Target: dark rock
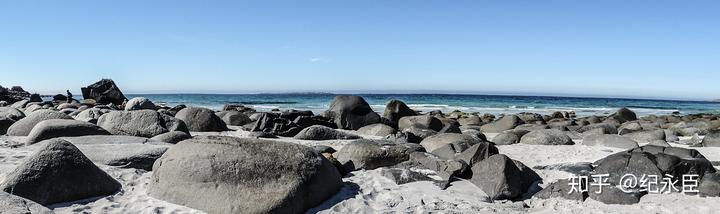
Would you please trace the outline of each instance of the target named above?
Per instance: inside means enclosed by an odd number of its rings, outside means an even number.
[[[99,168],[93,163],[77,148],[70,143],[60,139],[53,139],[48,142],[34,154],[27,159],[6,177],[0,187],[4,191],[36,202],[44,205],[77,200],[100,196],[110,195],[120,190],[121,184]]]
[[[408,107],[405,103],[399,100],[392,100],[387,103],[387,104],[382,117],[386,118],[394,124],[397,124],[401,118],[409,116],[416,116],[417,114],[418,113]]]
[[[7,131],[7,130],[12,124],[16,122],[15,120],[4,117],[0,117],[0,135],[5,135]]]
[[[255,123],[251,131],[254,132],[262,132],[269,133],[275,135],[289,137],[293,137],[301,131],[303,128],[287,119],[281,118],[277,114],[269,113],[263,113],[260,117]]]
[[[612,119],[618,122],[619,123],[624,123],[629,121],[633,121],[637,120],[637,117],[635,113],[627,108],[621,108],[615,113],[609,116],[608,119]]]
[[[402,130],[402,132],[406,133],[410,133],[415,136],[416,136],[421,139],[424,139],[431,136],[438,134],[438,132],[433,130],[428,129],[424,129],[414,126],[412,126],[408,128]]]
[[[414,127],[421,129],[426,129],[436,131],[440,131],[444,126],[442,122],[437,118],[433,116],[427,115],[423,115],[419,116],[408,116],[401,118],[398,123],[399,130],[404,130],[409,128]]]
[[[333,119],[338,128],[356,130],[364,126],[380,122],[380,116],[374,112],[368,103],[360,96],[341,95],[334,98],[328,110],[325,112],[325,116]]]
[[[331,162],[308,147],[291,143],[254,139],[219,136],[202,136],[181,142],[171,148],[155,163],[148,191],[149,196],[173,203],[201,210],[210,213],[301,213],[318,205],[337,193],[343,185],[340,175]]]
[[[455,159],[460,160],[471,166],[478,162],[488,158],[489,157],[496,154],[499,154],[497,147],[487,142],[482,142],[477,144],[476,144],[456,155]]]
[[[416,144],[396,144],[388,142],[367,140],[362,139],[351,142],[346,145],[333,155],[348,169],[351,171],[362,169],[370,170],[386,166],[391,166],[407,160],[409,159],[409,154],[418,151],[423,151],[422,147]]]
[[[31,102],[43,102],[43,100],[39,94],[33,93],[35,94],[31,94],[29,100]]]
[[[615,186],[603,186],[600,192],[598,189],[600,187],[591,186],[588,191],[588,197],[600,202],[607,204],[617,204],[626,205],[635,204],[639,202],[641,197],[647,193],[645,192],[634,191],[630,193],[626,193],[619,188]]]
[[[351,139],[357,139],[361,138],[360,136],[340,131],[323,126],[318,125],[314,125],[306,128],[302,130],[294,136],[294,139],[309,140],[327,140],[344,139],[342,140]]]
[[[498,120],[488,124],[481,126],[481,131],[485,133],[499,133],[503,131],[513,129],[524,122],[517,116],[513,115],[509,115],[499,119]]]
[[[572,187],[567,179],[561,179],[556,182],[550,184],[545,188],[534,195],[534,197],[542,199],[561,198],[569,199],[570,200],[583,201],[587,198],[586,193],[576,190],[580,189],[578,185],[574,188],[577,189],[571,192]],[[583,185],[582,189],[587,188]],[[581,182],[580,185],[585,184]]]
[[[227,126],[223,120],[218,117],[212,110],[204,108],[189,107],[181,110],[177,113],[175,117],[185,122],[189,131],[198,132],[218,132],[227,130]]]
[[[526,134],[521,138],[520,143],[526,144],[541,145],[573,145],[575,144],[571,138],[568,135],[561,131],[552,129],[545,130],[540,130],[532,131]]]
[[[74,120],[60,119],[51,119],[42,121],[35,126],[29,134],[26,141],[26,145],[34,144],[44,140],[59,137],[70,137],[92,135],[108,135],[112,134],[97,125],[87,122]]]
[[[456,155],[462,152],[476,144],[481,143],[480,139],[472,137],[472,136],[454,133],[443,133],[426,138],[420,143],[425,149],[427,151],[442,158],[449,159],[454,159]]]
[[[419,144],[423,139],[409,132],[398,132],[394,134],[386,136],[385,139],[386,139],[399,144],[404,143],[414,143]]]
[[[298,116],[293,120],[293,124],[294,123],[301,127],[309,127],[315,125],[320,125],[335,129],[337,128],[337,125],[333,122],[326,118],[322,116]]]
[[[188,130],[184,122],[176,118],[150,110],[138,110],[136,111],[114,111],[103,114],[98,120],[97,125],[115,135],[126,135],[150,138],[170,131],[178,131],[187,132]]]
[[[325,153],[334,154],[332,153],[338,152],[335,149],[329,146],[321,145],[316,145],[312,147],[314,151],[315,151],[320,154]]]
[[[81,88],[84,99],[91,99],[95,100],[99,104],[105,104],[112,103],[115,105],[122,105],[125,100],[127,99],[124,95],[111,79],[103,79],[95,83],[86,87]]]
[[[462,131],[457,123],[451,123],[446,125],[438,132],[441,133],[457,133],[461,134],[462,132]]]
[[[475,164],[471,168],[473,175],[470,181],[486,193],[493,200],[513,199],[520,196],[527,191],[533,184],[541,179],[535,172],[523,165],[519,167],[517,163],[503,154],[497,154]]]
[[[495,136],[492,141],[497,145],[508,145],[520,143],[521,137],[530,132],[526,130],[507,130]]]
[[[51,110],[40,110],[33,112],[23,119],[19,120],[9,127],[7,131],[7,135],[12,136],[27,136],[36,125],[41,122],[45,120],[54,119],[66,119],[70,120],[73,118],[63,113]]]
[[[575,131],[582,133],[583,133],[595,130],[600,130],[599,133],[593,133],[596,134],[615,134],[619,133],[615,125],[610,124],[606,123],[596,123],[585,126],[584,126]]]
[[[241,112],[237,111],[223,111],[215,113],[218,117],[220,117],[222,121],[231,126],[242,126],[252,122],[252,120],[245,114]]]

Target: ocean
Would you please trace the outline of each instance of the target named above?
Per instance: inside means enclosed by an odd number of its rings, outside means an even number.
[[[578,116],[601,115],[607,115],[622,107],[627,107],[634,111],[640,116],[653,114],[658,115],[667,115],[677,111],[682,114],[705,113],[713,113],[720,114],[720,103],[707,101],[652,100],[648,99],[600,98],[533,96],[478,95],[438,94],[355,94],[365,98],[374,110],[378,112],[384,111],[385,105],[389,100],[396,99],[402,100],[413,109],[425,112],[437,110],[447,113],[457,110],[465,112],[473,112],[497,114],[511,114],[523,112],[550,114],[556,111],[574,111]],[[286,110],[290,109],[303,110],[310,110],[316,113],[320,113],[328,108],[335,94],[129,94],[129,98],[142,96],[148,98],[157,104],[163,104],[170,106],[182,104],[219,110],[227,103],[237,103],[263,111],[269,111],[273,109]]]

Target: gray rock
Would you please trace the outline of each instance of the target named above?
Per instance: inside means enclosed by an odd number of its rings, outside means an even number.
[[[241,112],[235,111],[221,111],[221,112],[214,113],[223,120],[227,125],[236,126],[242,126],[251,123],[252,121],[249,116]]]
[[[595,130],[599,130],[600,131],[592,134],[615,134],[619,133],[615,125],[606,123],[594,123],[596,124],[592,124],[585,126],[584,126],[578,129],[577,132],[583,133]]]
[[[700,144],[705,147],[720,147],[720,131],[715,131],[707,134]]]
[[[617,135],[607,134],[603,134],[599,135],[588,135],[584,136],[582,144],[589,146],[602,146],[618,148],[626,149],[630,149],[634,148],[639,147],[638,143],[633,140],[629,138]]]
[[[365,126],[357,130],[358,133],[364,135],[378,136],[382,136],[382,137],[390,135],[395,134],[396,130],[392,127],[381,123],[375,123],[377,124],[373,124]]]
[[[165,151],[174,144],[153,141],[147,138],[141,137],[117,135],[89,135],[91,136],[71,137],[61,137],[56,139],[61,139],[69,142],[76,146],[89,159],[94,163],[124,168],[132,168],[150,171],[155,160],[159,159]],[[33,145],[39,147],[43,146],[48,142],[54,139],[42,141]]]
[[[193,137],[189,134],[185,132],[177,131],[173,131],[165,133],[153,137],[150,139],[151,141],[162,142],[173,144],[175,144],[184,140],[192,138]]]
[[[535,124],[521,124],[514,128],[516,130],[525,130],[529,131],[540,130],[548,129],[551,128],[547,125]]]
[[[342,148],[337,152],[333,154],[337,159],[341,163],[350,171],[362,169],[370,170],[386,166],[391,166],[399,163],[408,160],[411,153],[425,150],[417,144],[396,144],[389,142],[361,139],[349,143]]]
[[[587,193],[584,193],[579,191],[571,191],[572,187],[567,179],[561,179],[556,182],[550,184],[545,188],[534,195],[534,197],[542,199],[561,198],[572,200],[580,201],[584,201]],[[587,188],[583,186],[582,189]],[[574,187],[577,189],[580,189],[578,187]]]
[[[301,213],[318,205],[337,193],[342,186],[342,180],[336,168],[325,158],[308,147],[284,142],[222,136],[202,136],[181,142],[171,148],[155,163],[148,191],[149,196],[173,203],[201,210],[210,213]]]
[[[126,135],[150,138],[170,131],[180,131],[187,132],[188,130],[184,122],[176,118],[150,110],[139,110],[135,111],[113,111],[102,115],[98,120],[97,125],[105,129],[115,135]]]
[[[100,196],[110,195],[120,190],[121,184],[95,165],[77,148],[70,143],[60,139],[53,139],[48,142],[34,154],[28,158],[6,177],[0,186],[3,191],[31,200],[43,205],[72,201]]]
[[[495,136],[492,141],[497,145],[508,145],[520,143],[521,137],[530,132],[526,130],[507,130]]]
[[[94,108],[89,108],[91,109],[84,110],[80,112],[76,115],[74,117],[76,120],[87,121],[93,120],[96,121],[105,113],[105,111],[100,109]]]
[[[189,131],[200,132],[218,132],[227,130],[227,126],[224,121],[217,116],[212,110],[204,108],[189,107],[181,110],[175,115],[175,117],[185,122]]]
[[[24,198],[20,197],[1,191],[0,192],[0,213],[5,214],[53,214],[53,211],[39,204]]]
[[[424,139],[431,136],[438,134],[438,132],[433,130],[428,129],[424,129],[414,126],[407,128],[402,130],[402,132],[411,134],[414,136],[416,136],[421,139]]]
[[[408,116],[404,117],[399,120],[398,126],[400,130],[404,130],[409,128],[414,127],[422,129],[426,129],[436,131],[440,131],[444,126],[441,120],[437,118],[430,115],[422,115],[420,116]]]
[[[346,139],[357,139],[361,138],[360,136],[340,131],[327,127],[319,125],[313,125],[302,130],[294,136],[294,139],[307,140],[325,140]]]
[[[626,205],[635,204],[639,202],[641,197],[645,195],[645,193],[636,191],[629,193],[624,192],[619,188],[615,186],[603,186],[602,191],[596,190],[600,187],[591,186],[588,191],[588,197],[594,200],[607,204],[615,204]]]
[[[155,104],[148,99],[144,97],[136,97],[131,99],[125,104],[125,108],[124,108],[126,111],[139,110],[145,109],[154,110],[157,108]]]
[[[380,122],[380,115],[374,112],[368,103],[360,96],[341,95],[334,98],[328,110],[323,114],[334,121],[338,128],[345,129],[356,130],[364,126]]]
[[[470,116],[462,118],[459,118],[458,121],[459,122],[461,126],[470,126],[474,125],[475,126],[479,126],[484,125],[484,123],[480,117],[476,115],[472,115]]]
[[[25,114],[21,111],[15,108],[9,107],[0,107],[0,118],[4,118],[3,117],[11,119],[16,121],[21,119],[25,117]]]
[[[42,121],[35,126],[29,134],[26,141],[26,145],[30,145],[45,140],[58,137],[68,137],[92,135],[110,135],[110,133],[102,128],[92,123],[74,120],[60,119],[51,119]]]
[[[629,121],[633,121],[637,120],[637,117],[635,113],[627,108],[621,108],[615,113],[609,116],[608,118],[616,121],[619,123],[624,123]]]
[[[481,131],[484,133],[499,133],[503,131],[513,129],[524,122],[517,116],[513,115],[509,115],[499,119],[491,123],[481,126]]]
[[[12,136],[27,136],[36,125],[41,122],[45,120],[54,119],[71,119],[73,118],[63,113],[52,110],[40,110],[33,112],[22,119],[17,121],[13,125],[9,127],[7,131],[7,135]]]
[[[552,129],[548,129],[546,130],[540,130],[532,131],[522,137],[520,143],[526,144],[541,145],[572,145],[576,144],[573,141],[568,135],[561,131]]]
[[[416,116],[417,114],[418,113],[408,107],[405,103],[399,100],[392,100],[387,103],[387,104],[382,117],[386,118],[394,124],[397,124],[402,117],[411,116]]]
[[[665,132],[662,130],[653,130],[651,131],[642,131],[634,132],[623,135],[621,136],[627,137],[636,141],[636,142],[645,144],[657,140],[665,140]]]
[[[470,147],[481,142],[481,140],[468,135],[459,134],[455,133],[444,133],[431,136],[424,139],[420,144],[424,147],[426,151],[431,152],[442,147],[446,145],[452,145],[458,153],[461,152]]]
[[[660,146],[665,147],[671,147],[671,145],[664,140],[655,140],[653,141],[646,145]]]
[[[493,145],[487,142],[482,142],[474,145],[458,154],[456,154],[455,159],[462,161],[470,166],[472,166],[476,163],[488,158],[493,155],[499,154],[498,149]],[[453,144],[448,144],[451,145]]]
[[[383,176],[391,180],[397,184],[400,185],[413,182],[424,181],[433,181],[433,179],[422,173],[413,171],[408,169],[400,168],[381,168],[379,173]]]
[[[513,199],[520,196],[527,191],[533,184],[541,179],[535,172],[502,154],[497,154],[477,163],[471,168],[473,175],[470,181],[477,186],[491,198],[494,200]]]
[[[720,197],[720,174],[716,173],[707,173],[709,174],[705,174],[699,184],[698,188],[700,196],[707,197]]]
[[[9,106],[16,109],[20,109],[25,108],[28,103],[30,103],[30,101],[28,100],[21,100],[16,102]]]

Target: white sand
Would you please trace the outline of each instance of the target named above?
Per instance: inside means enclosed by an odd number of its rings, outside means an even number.
[[[482,191],[467,181],[456,181],[446,190],[441,190],[431,182],[427,181],[398,185],[380,175],[380,170],[355,171],[352,176],[344,178],[345,185],[339,193],[310,212],[329,213],[424,213],[432,212],[447,213],[523,213],[527,212],[548,213],[713,213],[720,209],[720,198],[704,198],[676,193],[644,196],[639,204],[631,205],[608,205],[588,199],[585,203],[561,199],[539,200],[533,199],[517,202],[500,201],[490,202]],[[122,190],[114,195],[73,203],[58,204],[51,207],[58,213],[203,213],[196,210],[151,198],[145,193],[152,172],[132,169],[124,169],[101,165],[100,167],[123,184]],[[500,152],[531,167],[584,162],[592,162],[623,149],[579,145],[565,146],[516,145],[499,146]],[[35,147],[24,147],[12,148],[7,141],[21,141],[16,138],[0,137],[0,181],[26,157],[32,154]],[[535,170],[544,180],[544,186],[558,179],[566,179],[573,174],[550,167],[549,169]],[[349,140],[316,141],[306,141],[283,138],[278,140],[308,145],[328,145],[340,150]],[[720,161],[720,148],[700,148],[695,148],[712,161]],[[247,132],[223,132],[221,135],[246,136]],[[219,133],[192,133],[196,135]],[[672,146],[687,147],[678,143]]]

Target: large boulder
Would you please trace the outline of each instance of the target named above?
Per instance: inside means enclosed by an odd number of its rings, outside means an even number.
[[[314,125],[301,130],[298,134],[294,136],[295,139],[306,140],[325,140],[346,139],[356,139],[361,138],[360,136],[340,131],[327,127],[319,125]]]
[[[27,136],[36,125],[41,122],[45,120],[54,119],[66,119],[71,120],[73,118],[63,113],[57,111],[44,109],[46,110],[39,110],[31,113],[24,118],[16,122],[11,126],[7,129],[7,135],[12,136]]]
[[[615,125],[607,123],[595,123],[585,126],[584,126],[576,130],[578,132],[583,133],[588,132],[592,132],[595,134],[617,134],[618,132],[617,128]]]
[[[556,182],[550,184],[545,188],[538,192],[532,197],[543,199],[560,198],[579,201],[583,201],[587,198],[587,194],[576,190],[582,187],[576,186],[573,187],[567,179],[561,179]],[[576,191],[570,191],[575,187]],[[583,189],[590,187],[582,186]],[[584,183],[580,183],[580,185],[584,185]]]
[[[720,131],[715,131],[707,134],[700,144],[705,147],[720,147]]]
[[[405,103],[399,100],[392,100],[387,103],[387,104],[382,117],[386,118],[394,124],[397,124],[399,120],[403,117],[410,116],[416,116],[417,114],[418,113],[408,107]]]
[[[703,174],[716,172],[710,161],[708,160],[696,150],[674,147],[666,147],[646,145],[641,147],[613,154],[592,164],[598,166],[594,168],[594,174],[609,174],[608,182],[612,184],[619,184],[621,177],[627,174],[632,174],[639,178],[650,175],[656,175],[660,178],[667,174],[673,176],[672,180],[677,181],[682,178],[684,174],[694,174],[699,175],[701,180]]]
[[[148,170],[152,170],[153,163],[162,156],[165,151],[172,146],[172,144],[154,141],[147,138],[131,136],[113,135],[98,135],[94,136],[71,137],[62,137],[60,138],[73,144],[89,158],[93,162],[100,164],[124,168],[132,168]],[[49,140],[48,140],[36,144],[40,146]]]
[[[356,130],[364,126],[380,122],[380,116],[374,112],[368,103],[360,96],[341,95],[334,98],[328,110],[323,114],[327,117],[330,118],[334,121],[338,128],[345,129]]]
[[[341,163],[350,171],[362,169],[370,170],[386,166],[391,166],[407,160],[409,159],[409,154],[418,151],[424,151],[424,149],[418,145],[410,143],[402,144],[397,144],[390,142],[361,139],[351,142],[344,146],[337,152],[333,154],[337,159]]]
[[[637,142],[629,138],[617,135],[605,134],[598,134],[596,135],[587,135],[583,137],[582,145],[593,146],[602,146],[619,148],[626,149],[630,149],[634,148],[639,147]]]
[[[409,128],[414,127],[422,129],[426,129],[436,131],[440,131],[444,126],[441,120],[433,116],[429,115],[423,115],[419,116],[408,116],[401,118],[398,123],[399,130],[404,130]]]
[[[0,213],[3,214],[53,214],[54,212],[46,207],[34,202],[24,198],[20,197],[1,191],[0,192]]]
[[[97,121],[107,110],[103,110],[95,108],[91,108],[79,112],[78,114],[73,117],[76,118],[74,119],[88,122],[93,121],[96,123]]]
[[[125,135],[142,137],[146,137],[148,138],[171,131],[180,131],[187,132],[188,130],[184,122],[176,118],[150,110],[139,110],[135,111],[114,111],[101,115],[96,124],[115,135]]]
[[[397,133],[396,132],[396,131],[393,127],[380,123],[375,123],[377,124],[373,124],[365,126],[357,130],[358,133],[364,135],[379,136],[383,137]]]
[[[524,135],[521,139],[520,143],[526,144],[541,145],[573,145],[575,144],[571,138],[566,134],[562,131],[551,129],[541,130],[532,131]]]
[[[252,120],[245,114],[241,112],[237,111],[223,111],[215,113],[218,117],[220,117],[222,121],[231,126],[242,126],[252,122]]]
[[[473,175],[470,181],[477,186],[491,198],[495,200],[512,199],[517,198],[527,191],[536,182],[542,180],[539,175],[535,173],[532,169],[528,168],[522,163],[513,160],[502,154],[497,154],[489,157],[481,161],[476,163],[471,168]]]
[[[512,129],[513,129],[524,122],[517,116],[515,115],[508,115],[510,116],[505,116],[491,123],[481,126],[481,131],[484,133],[500,133],[500,132]]]
[[[125,108],[123,108],[127,111],[138,110],[147,109],[154,110],[157,108],[155,104],[147,98],[143,97],[136,97],[131,99],[125,104]]]
[[[82,153],[77,147],[62,139],[52,139],[10,173],[0,185],[0,189],[6,192],[23,197],[43,205],[80,200],[100,196],[110,195],[120,190],[121,184],[99,168]]]
[[[124,95],[111,79],[103,79],[95,83],[86,87],[81,88],[84,99],[90,99],[94,100],[98,104],[108,104],[121,105],[127,99]]]
[[[244,138],[245,139],[223,136],[202,136],[181,142],[170,149],[155,163],[148,191],[150,196],[173,203],[201,210],[210,213],[302,213],[309,209],[318,205],[337,193],[342,186],[342,180],[336,168],[325,158],[308,147],[296,144],[274,141]]]
[[[94,124],[87,122],[75,120],[57,119],[51,119],[40,122],[36,125],[29,134],[26,141],[26,145],[30,145],[48,139],[59,137],[68,137],[92,135],[110,135],[110,133],[104,129]]]
[[[212,110],[204,108],[189,107],[181,110],[175,115],[175,117],[185,122],[189,130],[189,131],[200,132],[216,132],[223,131],[227,130],[227,126],[223,120],[218,117]]]
[[[11,107],[0,107],[0,118],[4,118],[3,117],[15,120],[16,121],[21,119],[25,117],[25,114],[21,111],[15,108]]]

